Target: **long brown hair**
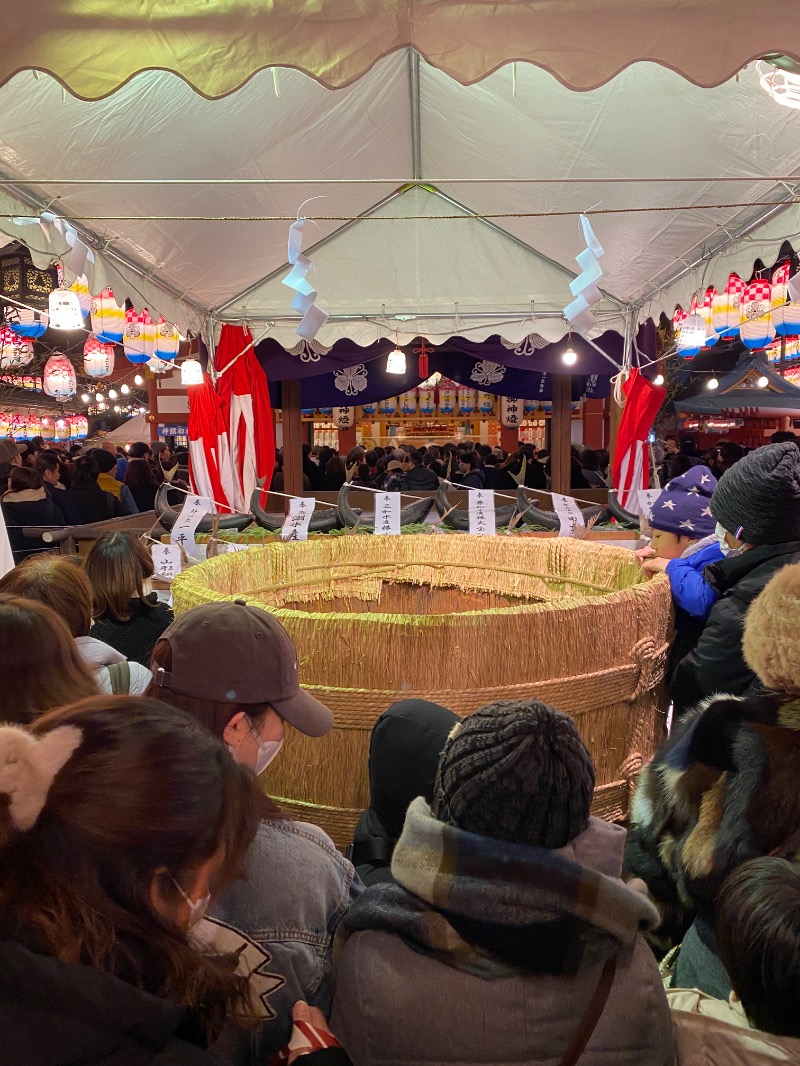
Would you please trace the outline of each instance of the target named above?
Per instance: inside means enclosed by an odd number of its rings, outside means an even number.
[[[7,936],[17,930],[33,938],[47,954],[69,963],[92,966],[151,994],[194,1009],[209,1033],[218,1033],[227,1013],[245,1014],[248,995],[246,978],[234,976],[231,960],[200,954],[179,925],[158,912],[150,898],[155,877],[162,893],[181,903],[172,879],[186,883],[197,868],[216,854],[224,855],[223,866],[210,888],[214,895],[238,875],[258,826],[258,790],[252,775],[232,759],[219,741],[187,715],[154,700],[107,696],[79,701],[40,718],[31,729],[36,736],[69,724],[83,733],[79,747],[54,778],[39,818],[28,832],[16,832],[10,820],[8,803],[0,803],[0,927]]]
[[[98,688],[91,670],[81,657],[65,624],[52,610],[35,600],[0,593],[0,646],[3,650],[0,660],[0,721],[27,724],[45,712],[66,703],[97,693]]]
[[[86,558],[86,574],[92,586],[94,617],[105,617],[117,622],[127,622],[131,616],[129,604],[131,599],[138,597],[146,607],[154,606],[145,599],[144,582],[153,577],[154,569],[151,557],[140,541],[134,534],[125,531],[104,533],[93,545]]]
[[[0,592],[37,601],[52,609],[58,617],[64,621],[73,637],[88,636],[92,623],[92,588],[81,566],[68,560],[69,558],[48,554],[29,557],[0,579]]]
[[[132,492],[146,491],[152,489],[158,489],[160,483],[151,464],[147,459],[139,458],[130,458],[128,464],[124,478],[124,484],[130,488]]]
[[[150,666],[153,676],[145,695],[164,701],[186,712],[222,741],[226,726],[237,713],[244,713],[253,724],[254,728],[258,729],[270,707],[269,703],[255,705],[213,701],[185,695],[158,684],[158,672],[160,668],[171,674],[173,666],[172,649],[168,639],[162,638],[157,641],[152,654]],[[283,819],[284,815],[280,807],[266,794],[262,793],[261,814],[264,819]]]

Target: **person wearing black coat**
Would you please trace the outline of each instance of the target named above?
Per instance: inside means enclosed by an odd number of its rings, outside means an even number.
[[[61,481],[61,464],[57,456],[49,451],[39,453],[36,462],[35,469],[41,474],[44,484],[44,488],[60,515],[60,521],[66,525],[74,525],[81,524],[81,517],[77,505],[69,495],[65,485]]]
[[[45,490],[41,475],[34,468],[13,466],[9,479],[9,487],[2,497],[2,509],[15,564],[38,551],[46,550],[48,546],[42,541],[40,536],[26,537],[23,532],[23,527],[50,527],[63,525],[63,516],[56,508]]]
[[[679,662],[673,674],[670,689],[677,718],[685,714],[700,701],[720,692],[743,697],[757,688],[756,676],[744,660],[741,644],[745,617],[748,608],[777,571],[789,564],[800,561],[800,450],[792,443],[780,443],[759,448],[731,467],[720,481],[709,503],[726,558],[705,568],[704,577],[720,598],[713,606],[695,648]]]
[[[89,457],[80,457],[73,465],[74,476],[68,492],[80,515],[81,522],[85,524],[100,522],[123,515],[123,510],[120,502],[113,494],[103,491],[97,482],[100,471],[95,461]]]
[[[423,455],[420,451],[412,454],[412,467],[404,475],[402,479],[402,490],[407,491],[437,491],[439,487],[439,479],[431,470],[423,465]]]
[[[365,886],[391,880],[391,860],[393,851],[402,831],[408,805],[421,794],[431,803],[439,758],[448,736],[460,719],[456,714],[437,704],[417,699],[396,702],[376,722],[371,735],[369,757],[370,803],[361,816],[355,831],[351,860]]]

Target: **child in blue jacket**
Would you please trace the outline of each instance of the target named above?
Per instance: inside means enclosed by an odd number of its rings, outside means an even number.
[[[675,605],[695,618],[705,620],[718,595],[703,579],[704,567],[720,560],[723,556],[715,531],[715,520],[711,514],[710,501],[717,482],[708,467],[697,466],[670,481],[654,503],[651,521],[652,535],[649,557],[643,559],[642,568],[647,573],[667,572]]]

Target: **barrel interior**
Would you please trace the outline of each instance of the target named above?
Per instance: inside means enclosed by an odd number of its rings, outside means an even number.
[[[337,613],[387,614],[412,616],[423,615],[449,615],[469,611],[480,611],[519,606],[525,603],[542,602],[536,598],[517,596],[488,591],[484,592],[465,591],[453,586],[441,587],[421,586],[402,581],[383,580],[372,596],[337,596],[316,599],[313,606],[314,613],[322,614]],[[300,601],[286,600],[283,605],[287,610],[308,611],[308,604]]]

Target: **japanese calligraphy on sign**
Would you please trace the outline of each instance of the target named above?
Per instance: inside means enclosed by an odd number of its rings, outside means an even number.
[[[512,428],[520,426],[523,420],[523,402],[520,398],[508,397],[501,397],[501,420],[503,425],[507,427]]]
[[[652,520],[653,506],[662,493],[663,489],[658,488],[654,489],[639,490],[637,494],[641,519],[645,520],[649,525]]]
[[[182,570],[182,560],[180,548],[177,544],[153,544],[151,548],[155,576],[162,580],[170,582]]]
[[[316,500],[312,498],[295,498],[290,499],[289,506],[289,512],[282,526],[281,537],[282,541],[307,541],[309,523],[315,507]]]
[[[400,534],[401,525],[400,520],[400,493],[385,492],[376,494],[375,499],[375,516],[374,531],[375,535],[396,535]]]
[[[171,531],[170,536],[171,543],[182,547],[187,554],[191,555],[195,554],[195,545],[194,534],[203,517],[211,511],[212,503],[210,499],[189,494],[186,498],[182,509]]]
[[[571,497],[559,494],[553,493],[552,498],[553,506],[560,520],[559,536],[573,536],[576,528],[585,526],[584,518],[576,501]]]
[[[494,535],[496,531],[496,525],[494,492],[490,490],[477,490],[469,490],[469,533],[476,535]]]

